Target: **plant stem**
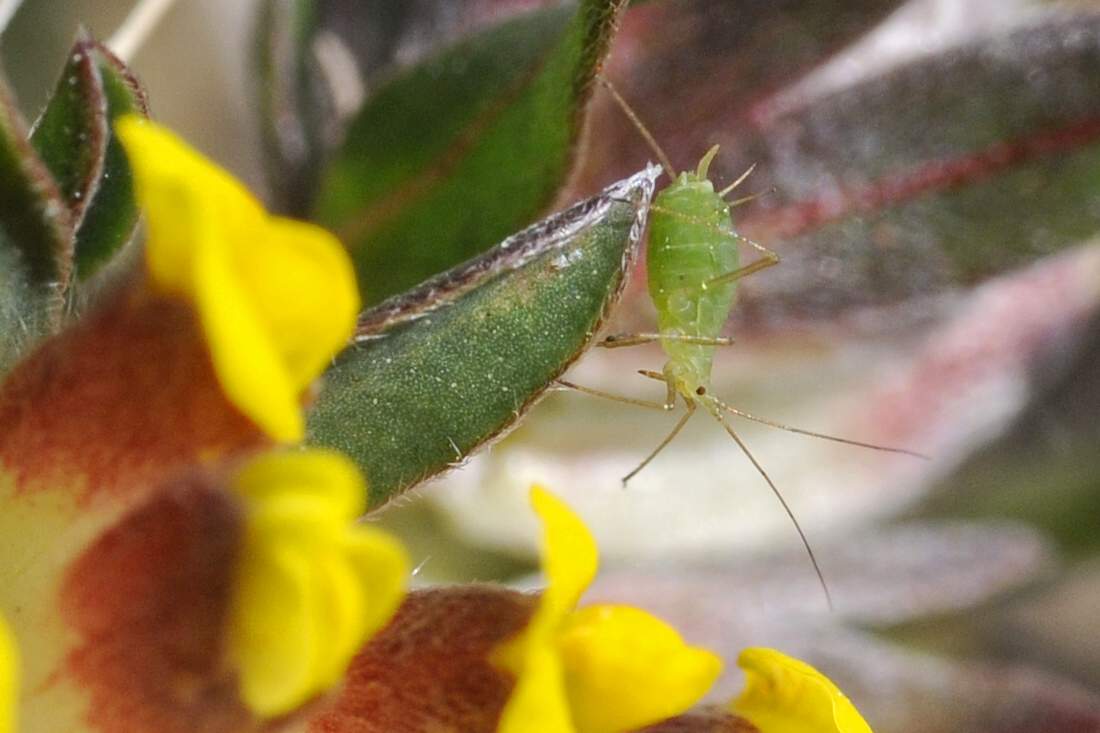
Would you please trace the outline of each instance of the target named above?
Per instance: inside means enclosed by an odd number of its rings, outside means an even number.
[[[160,20],[173,4],[175,0],[139,0],[123,22],[107,42],[107,46],[124,62],[129,63],[153,31]]]

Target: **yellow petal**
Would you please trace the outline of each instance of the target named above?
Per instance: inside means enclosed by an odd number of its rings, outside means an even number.
[[[409,563],[407,555],[400,543],[387,534],[369,527],[357,526],[347,533],[343,542],[343,548],[352,571],[358,576],[358,580],[368,600],[368,606],[362,617],[363,624],[362,635],[369,636],[382,628],[397,610],[404,597],[409,575]]]
[[[247,524],[230,636],[232,655],[241,670],[243,699],[255,712],[264,717],[285,713],[338,682],[367,638],[391,617],[403,597],[408,571],[407,557],[398,543],[378,530],[354,524],[352,520],[362,510],[366,487],[353,463],[338,453],[320,450],[290,451],[282,450],[256,457],[239,470],[232,485],[242,500]]]
[[[320,620],[322,631],[319,639],[321,646],[312,682],[316,690],[321,691],[335,684],[342,678],[351,659],[363,639],[364,617],[369,600],[349,564],[337,551],[326,557],[314,558],[319,584],[319,608],[322,614]]]
[[[721,671],[722,661],[709,651],[687,645],[675,629],[661,620],[637,608],[615,605],[595,605],[573,612],[558,637],[558,645],[564,664],[568,694],[577,730],[581,733],[610,733],[642,727],[684,712],[698,701],[710,688]]]
[[[299,403],[299,392],[277,351],[276,347],[232,269],[228,252],[218,247],[203,247],[196,253],[194,297],[219,381],[228,398],[276,441],[297,442],[304,436],[304,424]]]
[[[337,239],[317,226],[269,216],[241,184],[164,128],[134,117],[125,117],[116,126],[135,173],[135,193],[147,216],[146,259],[152,288],[194,301],[218,378],[228,398],[275,440],[293,442],[302,439],[301,393],[347,342],[353,330],[359,302],[352,263]]]
[[[19,673],[19,661],[18,650],[13,636],[4,620],[0,617],[0,733],[15,733],[17,726],[18,689]]]
[[[118,136],[125,148],[135,179],[135,195],[145,214],[147,231],[146,258],[152,281],[162,289],[188,296],[193,291],[194,253],[203,247],[254,236],[264,217],[262,207],[241,184],[225,171],[209,161],[168,130],[137,116],[124,116],[115,123]]]
[[[285,547],[320,562],[322,558],[319,553],[336,551],[335,539],[347,530],[348,522],[333,513],[330,507],[311,497],[279,496],[271,500],[250,508],[248,514],[247,540],[253,547]]]
[[[229,644],[240,675],[241,696],[246,705],[260,716],[269,717],[284,714],[306,701],[314,691],[314,671],[318,668],[319,634],[324,631],[317,626],[320,615],[315,605],[318,597],[314,579],[306,558],[282,548],[265,548],[261,553],[246,552],[239,569],[232,623],[229,628]]]
[[[547,586],[540,604],[540,612],[551,617],[560,617],[572,610],[596,574],[598,562],[597,548],[593,537],[579,517],[562,501],[540,486],[533,486],[530,492],[530,500],[543,525],[542,568],[547,581]]]
[[[513,670],[517,676],[516,684],[501,714],[496,733],[575,733],[569,710],[568,699],[565,690],[561,662],[557,650],[540,639],[534,643],[523,643],[523,650],[514,649],[514,654],[504,653],[500,657],[515,657],[517,661],[522,660],[519,668]],[[508,647],[501,647],[502,652]]]
[[[495,649],[492,655],[492,663],[515,674],[516,684],[502,714],[497,733],[574,733],[555,636],[558,628],[595,575],[597,567],[597,550],[593,538],[581,520],[560,500],[536,484],[530,491],[531,504],[543,524],[542,565],[547,584],[536,610],[524,630]]]
[[[746,673],[746,688],[732,705],[733,711],[752,722],[762,733],[871,733],[871,729],[848,698],[826,677],[809,665],[772,649],[762,648],[744,649],[737,662]]]
[[[234,489],[251,502],[268,501],[280,496],[315,497],[341,519],[350,520],[362,514],[365,509],[366,486],[356,466],[345,456],[334,451],[319,449],[302,450],[272,451],[254,458],[238,471],[234,480]]]
[[[338,241],[328,232],[314,225],[278,217],[270,217],[262,247],[237,247],[237,269],[261,319],[274,342],[297,390],[301,391],[328,365],[333,354],[343,348],[353,330],[360,304],[354,272],[349,259]]]

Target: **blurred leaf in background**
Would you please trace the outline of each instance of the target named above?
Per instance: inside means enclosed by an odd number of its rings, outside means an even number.
[[[263,97],[271,156],[288,175],[277,176],[287,206],[314,214],[314,218],[340,235],[355,257],[366,302],[374,304],[472,256],[537,218],[555,199],[573,161],[594,74],[609,47],[621,2],[587,1],[518,14],[470,36],[380,84],[348,120],[338,142],[325,150],[323,110],[315,101],[321,92],[302,88],[303,76],[308,83],[310,63],[333,56],[314,55],[319,39],[339,43],[328,24],[349,29],[369,21],[371,6],[322,2],[271,4],[261,26],[261,63],[268,80]],[[347,83],[361,83],[352,49],[345,48]],[[292,62],[279,64],[278,50],[290,49]],[[381,15],[402,15],[393,9]],[[274,17],[281,10],[290,17]]]
[[[0,78],[0,157],[3,161],[3,195],[0,199],[0,325],[5,338],[0,346],[0,372],[6,371],[42,337],[56,333],[78,313],[93,290],[89,279],[133,238],[138,216],[128,163],[110,125],[121,114],[147,114],[144,91],[124,63],[82,30],[68,54],[53,91],[33,127],[28,122],[5,78]]]
[[[590,520],[608,559],[610,598],[632,590],[729,653],[745,642],[790,645],[872,705],[876,731],[1096,731],[1100,651],[1088,643],[1099,598],[1096,340],[1100,311],[1100,9],[1094,3],[1015,0],[688,0],[635,3],[617,26],[609,4],[498,0],[383,2],[280,0],[260,3],[254,43],[230,21],[251,8],[206,1],[178,7],[147,63],[177,68],[178,85],[153,98],[183,99],[217,145],[256,137],[236,112],[255,99],[265,148],[238,145],[242,168],[265,166],[275,205],[334,227],[352,250],[372,309],[362,317],[361,342],[339,358],[310,422],[315,438],[349,449],[377,483],[376,504],[449,467],[507,427],[596,336],[628,265],[640,204],[616,206],[610,236],[587,231],[519,266],[500,248],[460,266],[559,205],[583,199],[642,168],[652,153],[604,93],[592,93],[592,75],[600,64],[679,166],[691,165],[714,142],[723,148],[712,170],[720,184],[757,165],[747,187],[764,195],[735,211],[740,230],[781,253],[783,265],[746,279],[730,330],[739,343],[720,357],[714,392],[740,408],[804,428],[923,450],[931,462],[873,454],[745,425],[744,437],[795,507],[840,601],[837,615],[823,618],[807,561],[784,552],[797,538],[767,489],[723,434],[700,421],[623,492],[617,480],[669,429],[668,416],[573,396],[550,399],[512,437],[424,490],[434,500],[383,517],[405,529],[428,579],[465,580],[513,574],[532,553],[524,496],[531,480],[550,483]],[[633,371],[661,366],[656,348],[590,354],[577,365],[576,381],[618,393],[659,398]],[[640,269],[618,312],[620,331],[652,329]],[[55,158],[50,166],[70,204],[96,167],[76,158]],[[209,59],[223,60],[221,103],[185,91]],[[563,255],[581,240],[599,245],[599,275],[587,282]],[[485,361],[523,351],[497,400],[487,397],[500,373]],[[45,2],[21,15],[23,28],[65,27]],[[197,36],[196,24],[224,42],[219,54],[177,50]],[[971,661],[938,659],[884,644],[883,636]],[[567,318],[547,304],[571,295],[584,300]],[[47,86],[36,68],[15,79],[19,90]],[[256,51],[259,74],[245,87],[243,55]],[[19,40],[20,68],[35,56],[30,30]],[[465,270],[479,289],[456,293],[446,288]],[[61,94],[43,119],[64,113]],[[475,263],[502,263],[485,277]],[[412,294],[384,300],[434,276]],[[471,399],[486,413],[469,421]]]
[[[910,3],[879,28],[874,27],[895,5],[838,9],[829,3],[747,4],[749,10],[723,13],[721,2],[649,3],[630,11],[607,69],[675,160],[693,160],[712,140],[724,143],[717,176],[731,178],[755,160],[765,195],[738,211],[747,231],[785,255],[783,266],[746,280],[731,332],[743,339],[725,360],[726,396],[742,395],[746,409],[776,403],[783,421],[888,443],[908,444],[936,455],[929,465],[890,468],[891,486],[885,489],[880,457],[842,452],[785,436],[769,436],[764,450],[810,491],[825,478],[837,491],[821,491],[812,515],[827,512],[842,528],[858,516],[890,513],[929,489],[930,481],[1000,429],[1030,398],[1028,383],[1046,351],[1072,341],[1096,306],[1095,255],[1080,246],[1100,224],[1091,196],[1095,177],[1098,15],[1017,4],[985,26],[964,23],[936,5]],[[637,427],[616,429],[617,419],[645,426],[661,418],[600,405],[579,408],[575,431],[564,414],[556,428],[530,431],[560,435],[528,474],[565,464],[564,454],[582,452],[589,470],[574,490],[581,501],[601,506],[633,551],[646,542],[668,549],[667,543],[632,528],[651,504],[654,528],[662,526],[663,486],[674,480],[700,495],[699,510],[727,488],[697,462],[668,460],[667,471],[632,496],[609,494],[614,460],[637,444]],[[582,191],[651,153],[619,111],[598,96],[585,157],[572,189]],[[633,366],[659,366],[659,355],[639,353],[588,359],[591,378],[613,387]],[[535,449],[517,439],[516,461],[487,461],[459,482],[510,476]],[[908,55],[896,51],[919,24],[936,18],[937,8],[955,25],[939,42],[910,43]],[[707,517],[717,546],[746,544],[741,524]],[[723,441],[694,434],[682,443],[681,455],[710,457]],[[506,526],[473,509],[465,514],[479,531]],[[636,297],[637,312],[623,317],[629,325],[645,324],[645,305]],[[621,415],[597,427],[581,411]],[[1065,257],[1023,268],[1047,252],[1067,250]],[[761,63],[759,50],[769,45],[782,62]],[[859,44],[842,51],[841,42],[873,29]],[[699,552],[706,543],[698,529],[688,541]],[[471,505],[471,496],[452,496],[455,504]],[[999,273],[1006,279],[974,288]]]
[[[738,406],[801,427],[919,449],[934,455],[928,464],[875,455],[745,426],[746,438],[817,540],[825,569],[840,555],[838,540],[936,497],[937,515],[1010,516],[1026,521],[1037,503],[1057,545],[1075,548],[1095,535],[1095,472],[1069,452],[1053,449],[1034,472],[1011,469],[1033,453],[989,447],[986,501],[968,498],[971,478],[943,478],[1012,423],[1041,408],[1053,384],[1080,385],[1081,415],[1092,415],[1097,393],[1079,376],[1090,369],[1083,344],[1100,302],[1097,250],[1087,242],[1100,229],[1097,184],[1100,18],[1080,5],[993,3],[963,13],[958,3],[749,2],[733,11],[726,2],[648,2],[628,11],[606,70],[678,165],[692,164],[711,143],[722,143],[716,178],[729,181],[755,161],[751,188],[766,194],[736,212],[744,231],[784,255],[782,266],[747,280],[729,332],[740,340],[720,361],[715,390]],[[531,479],[548,481],[582,509],[615,562],[689,563],[794,543],[795,536],[771,497],[721,433],[699,424],[623,492],[617,481],[670,426],[666,416],[564,395],[549,401],[506,442],[429,489],[444,518],[467,544],[522,556],[528,549],[521,494]],[[581,162],[564,197],[587,195],[653,156],[620,111],[597,93]],[[590,355],[578,366],[577,382],[651,399],[644,379],[628,390],[624,377],[639,367],[659,368],[661,355],[644,350]],[[964,626],[916,624],[903,632],[908,640],[969,639],[968,654],[1023,653],[975,627],[1004,628],[1006,618],[991,610]],[[965,724],[946,715],[941,729],[996,730],[1013,717],[1008,686]],[[650,313],[638,279],[619,315],[625,330],[648,330]],[[1089,453],[1091,422],[1085,417],[1044,434]],[[918,705],[891,730],[919,730]],[[976,543],[975,556],[996,557],[995,542]],[[424,555],[445,555],[437,540],[424,540]],[[1084,694],[1069,708],[1088,711],[1096,700]],[[452,563],[440,560],[440,573],[468,577]],[[741,599],[765,609],[775,606],[771,598]],[[1070,487],[1046,501],[1053,482]]]
[[[783,265],[746,280],[729,332],[740,340],[720,361],[715,390],[738,406],[801,427],[922,450],[934,456],[927,464],[867,453],[746,426],[746,438],[817,540],[826,570],[843,555],[841,539],[902,513],[1030,518],[1034,511],[1057,545],[1091,558],[1096,480],[1089,460],[1096,390],[1088,387],[1088,342],[1100,301],[1100,254],[1089,241],[1098,231],[1100,19],[1087,4],[914,2],[806,0],[731,4],[714,0],[639,3],[627,13],[605,69],[679,167],[691,164],[713,142],[723,146],[713,170],[721,183],[758,164],[749,186],[765,194],[735,212],[744,232],[781,252]],[[669,428],[668,417],[571,396],[552,399],[500,447],[430,488],[437,507],[462,538],[446,544],[412,528],[426,557],[472,546],[469,566],[439,560],[444,577],[470,577],[488,549],[521,556],[530,551],[522,495],[530,480],[548,481],[585,512],[613,563],[692,564],[794,542],[791,529],[758,478],[711,425],[694,426],[623,493],[617,481]],[[388,95],[419,77],[463,78],[463,66],[443,63],[495,37],[483,21],[495,11],[522,27],[515,3],[414,3],[370,30],[386,40],[356,43],[349,8],[326,2],[289,48],[309,59],[309,73],[279,77],[299,85],[280,96],[291,105],[273,118],[300,135],[309,154],[289,162],[287,138],[268,134],[287,172],[280,185],[321,180],[319,203],[286,194],[287,205],[316,210],[337,227],[353,206],[372,199],[369,187],[337,197],[339,177],[378,176],[377,190],[392,195],[395,165],[375,171],[356,147],[376,144],[365,119],[389,131],[416,128],[394,125]],[[588,196],[653,156],[636,131],[604,94],[595,94],[581,158],[561,199]],[[1055,681],[981,691],[958,684],[988,701],[969,718],[944,715],[941,730],[1001,730],[1058,707]],[[361,271],[408,283],[445,266],[444,246],[390,256],[385,222],[356,245]],[[662,362],[655,349],[590,355],[578,367],[578,382],[647,398],[645,381],[629,391],[624,375]],[[971,618],[972,624],[897,631],[910,640],[971,639],[967,652],[978,656],[1007,648],[975,627],[1005,628],[997,612],[955,615],[939,610],[940,618]],[[652,317],[638,276],[619,315],[623,330],[648,330]],[[1036,422],[1031,416],[1054,394],[1073,394],[1084,418]],[[1096,700],[1082,692],[1047,729],[1087,729]],[[516,164],[507,176],[462,191],[483,210],[499,182],[525,186],[533,168]],[[1015,421],[1045,432],[1003,444],[989,442]],[[999,556],[994,531],[971,545],[978,566]],[[473,231],[450,224],[401,240],[419,243]],[[920,730],[920,706],[912,706],[884,729]],[[946,573],[913,591],[926,594],[961,586]],[[390,519],[407,527],[430,519],[421,507]],[[1034,470],[1017,468],[1058,435]],[[775,609],[775,599],[737,596],[754,608]],[[1043,688],[1030,712],[1022,690]],[[924,692],[944,704],[947,688],[934,685]],[[967,458],[980,449],[982,470]],[[765,557],[759,572],[777,572]]]
[[[71,261],[73,226],[58,186],[28,140],[29,130],[4,79],[0,77],[0,220],[0,278],[4,287],[0,291],[0,324],[5,335],[0,351],[0,371],[4,371],[39,338],[60,327],[66,290],[71,273]]]

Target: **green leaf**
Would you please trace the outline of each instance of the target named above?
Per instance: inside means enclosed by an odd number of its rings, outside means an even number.
[[[344,451],[360,464],[367,477],[372,508],[452,465],[509,428],[551,383],[590,343],[621,288],[625,269],[633,258],[659,168],[650,168],[508,239],[490,251],[364,313],[355,345],[347,350],[328,373],[326,385],[309,418],[310,441]]]
[[[902,0],[785,0],[732,4],[727,0],[668,0],[661,2],[633,3],[623,22],[604,72],[634,109],[677,168],[694,168],[701,155],[716,142],[724,143],[770,110],[771,97],[806,75],[822,68],[837,52],[866,33],[903,4]],[[642,160],[653,159],[653,152],[632,123],[608,97],[593,104],[588,145],[569,188],[583,197],[636,168]],[[718,160],[711,170],[726,181],[737,177],[752,160],[738,168],[722,166]]]
[[[138,209],[133,195],[131,171],[123,151],[112,129],[113,120],[124,114],[147,114],[145,95],[139,84],[123,63],[107,49],[88,37],[83,37],[75,44],[53,94],[32,133],[33,144],[56,179],[69,206],[77,233],[75,248],[75,265],[78,279],[85,280],[101,268],[131,238],[138,219]]]
[[[551,203],[570,170],[595,70],[606,54],[622,3],[605,0],[586,0],[579,5],[531,12],[474,36],[391,82],[370,99],[349,128],[344,146],[335,155],[323,178],[315,209],[316,219],[342,237],[353,253],[366,302],[374,303],[470,257],[528,222]]]
[[[106,101],[96,65],[86,47],[89,41],[82,39],[77,41],[70,54],[48,103],[32,130],[31,143],[55,180],[70,211],[73,225],[78,227],[102,171],[107,138]]]
[[[1006,517],[1026,521],[1057,540],[1064,553],[1076,557],[1094,557],[1100,547],[1100,538],[1093,522],[1082,519],[1100,516],[1100,453],[1095,449],[1100,441],[1100,426],[1095,417],[1100,408],[1100,371],[1096,366],[1100,357],[1100,310],[1094,309],[1089,317],[1072,325],[1072,332],[1080,337],[1072,342],[1048,326],[1056,346],[1047,346],[1052,353],[1031,356],[1026,388],[1033,393],[1026,408],[1018,413],[996,438],[967,457],[952,473],[940,477],[932,493],[912,512],[916,516]],[[1063,283],[1059,295],[1072,301],[1074,288],[1071,283]],[[1095,276],[1082,264],[1090,285]],[[1098,239],[1090,247],[1100,247]]]
[[[364,97],[393,79],[395,75],[480,30],[532,9],[529,0],[495,0],[491,3],[444,0],[397,2],[391,0],[273,0],[259,4],[255,43],[258,101],[265,164],[273,209],[298,219],[309,216],[325,160],[340,144],[350,122],[362,107]],[[637,161],[620,176],[607,177],[605,181],[617,180],[637,168]]]
[[[111,126],[109,133],[102,173],[92,202],[77,233],[76,252],[77,275],[84,281],[107,263],[132,237],[139,215],[139,210],[133,191],[132,173],[122,147]],[[96,43],[90,51],[95,57],[107,102],[108,117],[112,122],[121,116],[128,114],[148,115],[146,95],[141,85],[125,65],[105,47]]]
[[[733,180],[751,164],[757,167],[743,190],[765,194],[735,211],[740,231],[783,255],[783,265],[742,283],[733,331],[782,328],[786,320],[838,321],[857,311],[865,324],[872,305],[900,309],[879,320],[882,328],[901,326],[900,311],[928,314],[925,297],[966,287],[1082,241],[1100,230],[1095,193],[1100,185],[1100,16],[1093,10],[1027,13],[989,27],[979,24],[956,43],[881,65],[873,48],[852,49],[849,62],[868,71],[843,79],[825,73],[797,78],[893,8],[889,2],[824,0],[755,4],[752,10],[728,12],[725,0],[684,0],[653,4],[628,13],[607,70],[678,168],[692,166],[711,144],[723,145],[710,170],[721,184]],[[592,119],[593,141],[572,189],[584,194],[653,154],[619,110],[597,98]],[[764,49],[782,39],[782,59]]]
[[[785,311],[795,317],[837,318],[855,309],[913,301],[974,284],[1090,238],[1100,230],[1100,209],[1096,205],[1100,174],[1100,13],[1038,14],[989,35],[968,38],[964,44],[913,60],[835,92],[811,97],[731,133],[723,152],[732,170],[756,161],[753,187],[770,193],[742,213],[743,230],[784,255],[783,276],[763,277],[744,290],[746,310],[774,319]]]
[[[28,142],[28,130],[5,80],[0,76],[0,371],[4,371],[41,336],[59,327],[71,271],[72,233],[68,210],[51,175]]]

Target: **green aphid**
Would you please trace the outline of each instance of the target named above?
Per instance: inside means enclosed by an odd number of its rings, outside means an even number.
[[[606,347],[623,347],[659,341],[668,359],[661,372],[641,370],[643,375],[665,383],[668,392],[664,404],[622,397],[561,380],[559,384],[595,396],[663,410],[674,410],[679,396],[686,410],[664,440],[622,480],[624,484],[646,467],[678,434],[700,406],[724,428],[770,487],[796,528],[831,607],[828,589],[807,537],[780,491],[726,418],[728,414],[789,431],[856,446],[923,457],[918,453],[817,433],[777,423],[734,408],[710,393],[712,365],[717,347],[731,345],[733,341],[720,335],[736,301],[737,280],[779,263],[778,254],[736,233],[730,209],[755,197],[750,196],[730,202],[724,198],[747,178],[752,168],[719,192],[708,177],[709,166],[720,148],[715,144],[700,160],[695,171],[675,172],[670,160],[634,112],[608,81],[600,79],[655,153],[672,182],[656,195],[651,206],[647,256],[648,290],[657,313],[658,332],[610,336],[599,345]],[[762,255],[748,265],[740,265],[739,247],[744,242]]]

